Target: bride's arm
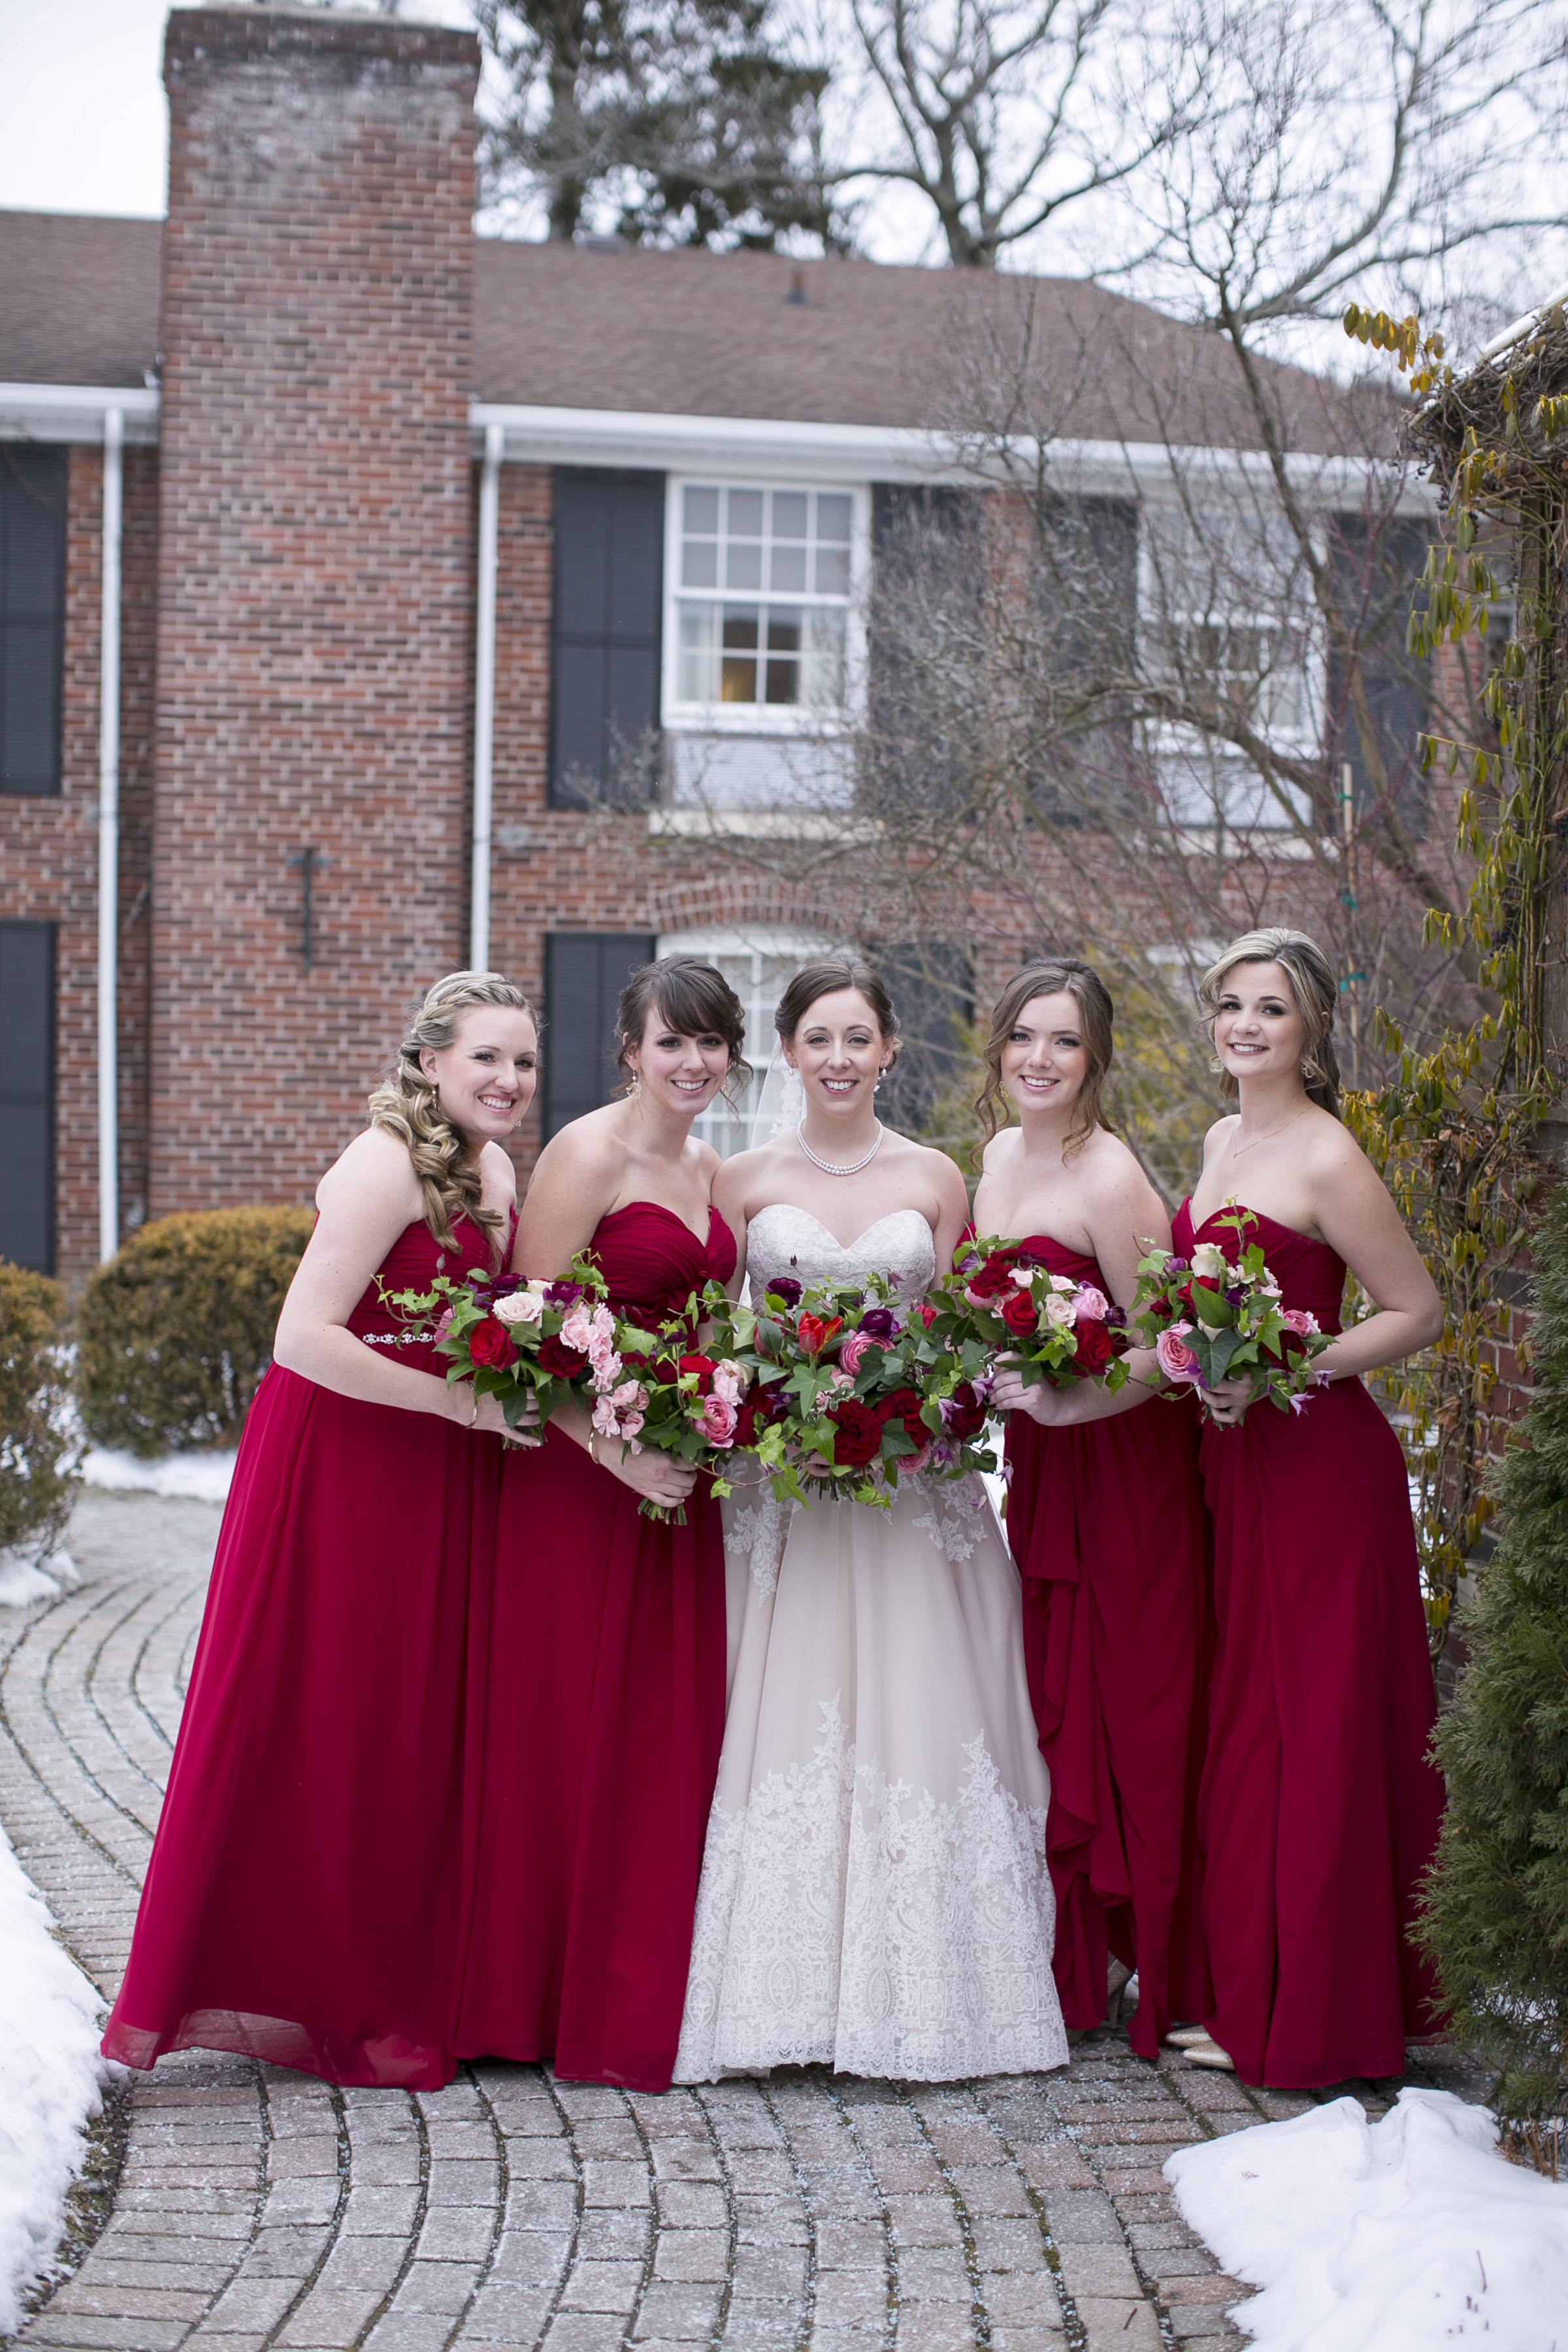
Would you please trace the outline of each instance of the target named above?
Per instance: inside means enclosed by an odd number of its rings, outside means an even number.
[[[346,1328],[347,1320],[399,1235],[423,1214],[422,1198],[405,1147],[381,1129],[372,1128],[354,1140],[317,1188],[319,1220],[289,1287],[278,1324],[272,1356],[279,1366],[340,1395],[405,1410],[427,1412],[501,1434],[510,1434],[498,1399],[476,1396],[472,1388],[395,1361],[393,1350],[368,1346]]]
[[[952,1269],[954,1254],[970,1216],[968,1194],[960,1169],[945,1153],[931,1151],[931,1157],[933,1161],[937,1214],[932,1222],[937,1278],[946,1276]]]
[[[744,1165],[753,1156],[747,1152],[721,1164],[713,1184],[712,1202],[725,1221],[736,1244],[736,1265],[727,1286],[731,1298],[738,1298],[745,1276],[749,1223],[748,1206],[749,1177]]]

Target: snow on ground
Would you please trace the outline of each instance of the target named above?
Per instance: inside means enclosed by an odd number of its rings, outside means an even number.
[[[1492,2352],[1568,2352],[1568,2183],[1556,2184],[1499,2156],[1491,2116],[1446,2092],[1406,2087],[1389,2114],[1371,2126],[1357,2100],[1345,2096],[1287,2121],[1248,2128],[1174,2154],[1163,2167],[1180,2210],[1231,2274],[1265,2290],[1230,2314],[1268,2352],[1427,2352],[1471,2337]]]
[[[40,1559],[30,1547],[19,1546],[0,1549],[0,1606],[26,1606],[39,1599],[57,1597],[63,1590],[73,1589],[79,1580],[79,1573],[70,1554],[58,1549]]]
[[[23,1872],[0,1828],[0,2336],[14,2332],[21,2317],[19,2292],[48,2266],[61,2235],[66,2194],[82,2162],[84,2126],[98,2111],[104,2069],[98,2052],[102,2006],[98,1992],[54,1938],[47,1908]]]
[[[161,1496],[222,1503],[226,1500],[237,1456],[235,1452],[174,1454],[144,1461],[125,1451],[94,1448],[84,1454],[80,1472],[86,1484],[107,1489],[143,1491]]]

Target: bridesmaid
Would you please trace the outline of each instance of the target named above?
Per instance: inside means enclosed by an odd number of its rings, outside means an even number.
[[[1110,1401],[1089,1386],[1056,1391],[1002,1370],[993,1401],[1009,1411],[1007,1528],[1024,1580],[1026,1648],[1040,1741],[1052,1778],[1047,1843],[1058,1913],[1054,1970],[1068,2027],[1096,2027],[1136,1969],[1140,2000],[1129,2029],[1132,2049],[1152,2060],[1173,2019],[1206,2016],[1210,1991],[1199,1924],[1195,1810],[1202,1743],[1208,1548],[1191,1401],[1150,1402],[1160,1382],[1151,1354],[1138,1351],[1133,1379]],[[1137,1160],[1108,1126],[1100,1097],[1112,1055],[1112,1000],[1091,967],[1065,955],[1026,967],[1005,989],[994,1008],[978,1108],[989,1135],[973,1213],[980,1234],[1013,1236],[1034,1261],[1130,1304],[1144,1248],[1170,1245],[1168,1216]],[[1009,1097],[1020,1124],[995,1132]],[[1084,1422],[1081,1412],[1110,1402],[1110,1416]]]
[[[1209,2043],[1192,2053],[1256,2083],[1302,2088],[1404,2071],[1406,2037],[1434,2029],[1433,1983],[1407,1935],[1443,1808],[1442,1779],[1426,1758],[1436,1706],[1405,1465],[1396,1435],[1359,1378],[1436,1340],[1444,1325],[1438,1295],[1381,1181],[1338,1118],[1339,1076],[1331,1035],[1338,991],[1322,950],[1300,931],[1266,928],[1233,940],[1199,987],[1225,1088],[1239,1108],[1210,1129],[1198,1188],[1175,1219],[1179,1251],[1207,1239],[1235,1258],[1238,1237],[1215,1222],[1229,1202],[1245,1201],[1287,1301],[1337,1334],[1347,1264],[1374,1307],[1318,1359],[1331,1381],[1297,1416],[1247,1403],[1244,1381],[1224,1381],[1209,1395],[1201,1458],[1215,1531],[1217,1648],[1200,1813],[1206,1858],[1204,1916],[1215,1988]]]
[[[701,1853],[723,1730],[726,1639],[723,1549],[717,1505],[689,1467],[653,1449],[625,1456],[577,1407],[553,1414],[539,1452],[509,1464],[503,1483],[491,1639],[492,1670],[484,1736],[479,1890],[458,2042],[461,2054],[552,2060],[560,2076],[660,2092],[668,2085],[678,2043]],[[634,973],[616,1005],[618,1059],[630,1082],[620,1099],[570,1124],[544,1148],[530,1187],[513,1262],[527,1276],[559,1277],[578,1251],[593,1249],[621,1315],[656,1326],[710,1280],[730,1279],[736,1244],[710,1199],[719,1155],[689,1129],[733,1076],[745,1076],[742,1006],[717,970],[685,957],[668,957]],[[687,1507],[685,1527],[638,1516],[642,1497]]]
[[[454,2074],[453,2027],[474,1841],[464,1741],[474,1676],[482,1676],[504,1425],[498,1403],[444,1379],[445,1360],[426,1344],[412,1345],[378,1291],[427,1286],[436,1272],[504,1262],[515,1211],[511,1161],[501,1142],[521,1119],[535,1087],[536,1024],[521,991],[496,974],[458,972],[436,984],[411,1023],[392,1078],[370,1097],[371,1123],[320,1182],[318,1222],[285,1300],[270,1366],[247,1419],[126,1975],[102,2043],[107,2056],[145,2068],[163,2051],[194,2045],[240,2052],[346,2084],[437,2089]]]

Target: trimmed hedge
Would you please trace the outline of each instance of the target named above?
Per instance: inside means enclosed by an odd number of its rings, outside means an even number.
[[[64,1359],[65,1297],[58,1283],[0,1260],[0,1549],[26,1541],[45,1557],[58,1544],[66,1528],[77,1485],[76,1451],[67,1433],[71,1393]]]
[[[88,1283],[78,1315],[78,1376],[82,1423],[93,1443],[142,1455],[235,1446],[251,1400],[268,1363],[279,1310],[314,1224],[314,1212],[305,1207],[258,1207],[175,1214],[142,1228]]]

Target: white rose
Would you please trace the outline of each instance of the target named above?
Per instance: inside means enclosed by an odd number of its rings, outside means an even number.
[[[543,1305],[542,1296],[531,1288],[510,1293],[496,1301],[492,1310],[495,1318],[504,1325],[536,1324],[540,1321]]]
[[[1072,1279],[1064,1276],[1052,1274],[1049,1278],[1052,1290],[1059,1294],[1066,1294],[1073,1291],[1076,1286]]]
[[[1215,1244],[1200,1243],[1193,1249],[1192,1270],[1196,1276],[1207,1282],[1222,1281],[1228,1276],[1229,1265],[1223,1250]]]
[[[1054,1292],[1044,1301],[1046,1319],[1051,1326],[1059,1330],[1073,1328],[1076,1319],[1074,1307],[1070,1299],[1060,1292]]]

